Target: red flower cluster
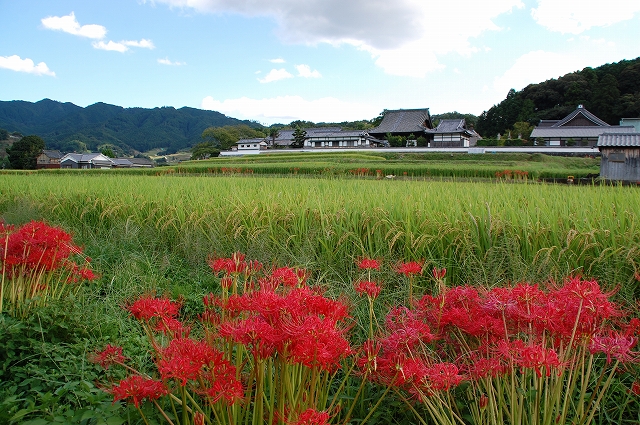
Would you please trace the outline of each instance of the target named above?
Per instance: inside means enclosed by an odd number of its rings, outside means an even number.
[[[523,283],[510,287],[498,287],[488,290],[468,286],[451,288],[437,296],[424,295],[416,304],[413,310],[396,308],[387,315],[384,335],[377,340],[368,343],[366,355],[358,363],[362,371],[366,371],[372,380],[399,386],[416,396],[434,391],[446,390],[465,380],[474,380],[502,375],[514,370],[531,370],[539,377],[573,366],[577,356],[561,358],[559,353],[588,341],[590,353],[604,353],[609,361],[633,362],[639,360],[638,353],[631,351],[637,342],[638,320],[634,319],[620,331],[612,331],[611,320],[621,315],[618,306],[610,300],[612,293],[603,292],[597,282],[578,278],[569,278],[560,286],[544,291],[537,286]],[[438,359],[450,359],[450,364]]]
[[[381,264],[380,260],[368,258],[363,258],[358,261],[357,265],[359,269],[368,270],[377,270],[380,268]]]
[[[212,332],[246,346],[256,359],[264,359],[277,353],[289,361],[327,370],[333,370],[339,367],[340,361],[350,354],[350,345],[346,338],[347,327],[341,324],[348,317],[348,308],[344,303],[327,298],[321,293],[307,286],[305,279],[306,273],[287,268],[274,269],[272,274],[260,279],[257,286],[240,295],[223,299],[212,294],[204,298],[206,310],[204,315],[209,323],[214,325]]]
[[[381,286],[377,282],[371,281],[357,281],[354,286],[355,291],[360,295],[366,295],[372,299],[376,299],[379,295],[381,291]]]
[[[185,335],[189,333],[189,328],[184,326],[177,318],[181,307],[181,303],[172,301],[166,296],[159,298],[148,295],[140,298],[125,308],[137,319],[146,323],[153,330],[176,336],[179,335]]]
[[[82,249],[72,243],[72,236],[60,228],[47,225],[45,222],[32,221],[18,228],[0,223],[0,237],[4,239],[0,245],[0,258],[4,261],[9,278],[18,275],[33,277],[45,272],[64,270],[70,275],[69,281],[92,280],[98,277],[86,267],[80,267],[70,259],[73,255],[82,255]],[[84,258],[88,262],[89,258]]]
[[[121,400],[125,400],[130,399],[137,408],[140,404],[144,399],[154,400],[159,398],[168,393],[167,389],[163,382],[155,380],[138,375],[132,375],[127,378],[122,380],[111,388],[110,392],[114,395],[114,402]]]
[[[109,344],[101,351],[93,353],[88,359],[94,363],[100,364],[103,368],[108,369],[110,365],[117,364],[124,364],[126,358],[123,354],[123,349],[119,346],[113,346]]]
[[[403,274],[408,277],[422,274],[422,271],[424,262],[410,261],[412,262],[407,262],[401,263],[397,265],[396,270],[398,273]]]

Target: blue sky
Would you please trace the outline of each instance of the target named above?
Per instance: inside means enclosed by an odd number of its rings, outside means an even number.
[[[215,110],[235,118],[256,120],[266,125],[297,120],[335,122],[374,118],[384,109],[429,107],[432,114],[456,111],[478,115],[503,99],[511,87],[517,89],[577,70],[640,56],[640,0],[393,0],[0,0],[0,100],[38,101],[44,98],[86,106],[99,101],[125,107],[190,107]]]

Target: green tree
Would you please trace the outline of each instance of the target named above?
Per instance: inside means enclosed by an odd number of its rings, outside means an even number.
[[[529,122],[523,121],[518,122],[514,123],[513,128],[511,132],[512,134],[512,139],[514,136],[521,139],[528,140],[534,128]]]
[[[192,152],[191,159],[196,160],[206,159],[212,157],[218,157],[220,154],[220,150],[216,148],[214,142],[210,141],[207,141],[196,144],[191,151]]]
[[[307,138],[307,132],[297,125],[293,133],[293,142],[291,143],[291,147],[294,148],[302,148],[304,145],[304,143]]]
[[[279,128],[277,127],[273,127],[269,129],[269,136],[271,140],[271,146],[275,146],[275,142],[278,137],[279,137],[280,133]]]
[[[204,142],[212,142],[215,147],[224,150],[228,150],[235,146],[240,139],[251,138],[261,138],[266,136],[262,131],[254,129],[246,125],[242,124],[242,125],[218,127],[210,127],[204,130],[201,136]]]
[[[370,121],[373,126],[375,127],[379,126],[388,110],[386,109],[384,109],[378,116]]]
[[[108,147],[101,149],[101,153],[105,156],[106,156],[110,158],[115,158],[115,155],[112,149]]]
[[[6,148],[6,150],[11,168],[16,169],[36,169],[37,159],[38,155],[45,149],[45,141],[39,137],[34,135],[30,135],[22,138],[14,143],[11,147]]]
[[[7,130],[0,128],[0,140],[5,140],[9,138],[9,132]]]

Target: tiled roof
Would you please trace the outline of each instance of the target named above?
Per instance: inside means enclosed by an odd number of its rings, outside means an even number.
[[[379,126],[368,131],[373,134],[400,133],[420,133],[427,129],[424,124],[426,122],[430,124],[431,120],[428,107],[423,109],[391,110],[386,112],[382,121]]]
[[[360,130],[356,130],[354,131],[351,130],[347,131],[343,131],[321,132],[317,132],[307,133],[308,138],[324,138],[331,137],[335,138],[346,137],[352,137],[365,136],[367,132]]]
[[[470,135],[474,134],[469,130],[465,128],[466,124],[465,119],[442,119],[436,128],[432,130],[427,130],[426,132],[431,134],[440,133],[466,133]]]
[[[592,122],[597,126],[606,126],[604,127],[611,126],[591,113],[581,105],[578,106],[573,112],[568,115],[563,119],[558,121],[557,123],[553,124],[553,127],[561,127],[563,126],[572,120],[578,115],[581,115],[588,120]]]
[[[640,133],[607,133],[599,136],[597,146],[600,147],[640,147]]]
[[[60,151],[54,150],[43,150],[43,153],[49,158],[55,159],[59,159],[63,157],[62,153]]]
[[[530,138],[536,138],[540,137],[545,138],[560,138],[564,139],[573,138],[595,138],[605,133],[631,133],[635,131],[633,126],[609,126],[605,127],[597,126],[569,126],[565,127],[536,127],[531,134]]]
[[[75,162],[79,163],[81,162],[86,163],[96,161],[96,157],[102,156],[102,153],[91,153],[83,154],[73,153],[69,153],[62,158],[65,159],[70,159]],[[113,161],[108,158],[105,160],[101,158],[97,158],[97,162],[102,163],[113,163]]]

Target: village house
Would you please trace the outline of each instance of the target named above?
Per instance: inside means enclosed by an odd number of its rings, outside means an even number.
[[[634,126],[612,126],[600,119],[589,111],[582,105],[579,105],[574,111],[561,120],[541,120],[537,127],[533,131],[530,136],[538,145],[542,144],[546,146],[597,146],[599,135],[610,133],[631,133],[635,131]]]
[[[70,153],[64,156],[60,161],[60,168],[67,169],[96,169],[94,168],[108,169],[114,166],[112,159],[100,153],[88,153],[84,154]]]
[[[36,158],[36,169],[60,168],[60,163],[63,156],[61,152],[56,150],[43,150],[41,154]]]
[[[610,180],[630,182],[640,182],[640,132],[633,133],[606,133],[599,136],[597,146],[601,153],[600,178],[606,180]]]
[[[435,129],[424,131],[428,135],[429,147],[439,148],[460,147],[470,147],[476,145],[477,140],[481,138],[475,130],[466,128],[466,119],[444,119],[440,121]]]
[[[380,124],[376,127],[368,131],[369,134],[379,140],[384,140],[387,135],[397,136],[401,136],[406,138],[417,137],[424,135],[426,131],[433,129],[433,124],[428,107],[421,109],[408,109],[390,110],[386,111]]]
[[[247,154],[258,153],[262,150],[267,150],[267,142],[262,138],[254,138],[252,139],[242,139],[237,142],[235,148],[239,152],[245,153]]]

